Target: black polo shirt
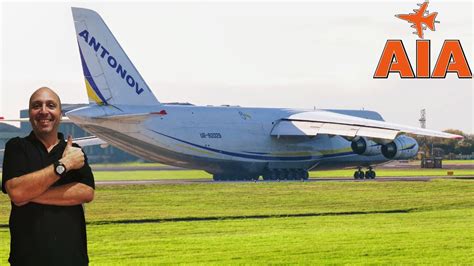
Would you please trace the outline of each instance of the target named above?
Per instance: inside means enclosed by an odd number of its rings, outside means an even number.
[[[58,206],[29,203],[20,207],[16,206],[12,203],[9,223],[11,239],[9,262],[13,265],[84,265],[88,264],[86,229],[83,206],[79,205],[73,206]],[[17,137],[9,140],[5,146],[2,177],[2,191],[6,194],[5,185],[7,180],[45,168],[61,158],[66,145],[64,137],[61,133],[58,134],[59,142],[49,153],[42,143],[36,137],[32,131],[29,136],[22,138]],[[93,175],[86,158],[84,166],[80,169],[70,171],[51,186],[58,186],[74,182],[83,183],[95,189]]]

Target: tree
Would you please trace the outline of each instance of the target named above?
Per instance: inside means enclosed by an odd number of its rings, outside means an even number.
[[[431,151],[431,146],[443,149],[444,154],[454,153],[452,154],[472,154],[474,151],[474,134],[467,134],[459,130],[453,129],[448,129],[443,132],[460,135],[464,137],[464,140],[449,139],[428,137],[422,136],[414,136],[418,143],[420,147],[425,147],[425,144]]]

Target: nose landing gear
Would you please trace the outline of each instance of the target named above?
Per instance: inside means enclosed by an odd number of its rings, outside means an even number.
[[[363,167],[358,167],[358,170],[354,172],[354,179],[375,179],[376,175],[375,171],[373,171],[373,168],[369,166],[367,171],[364,173],[365,172],[360,169]]]

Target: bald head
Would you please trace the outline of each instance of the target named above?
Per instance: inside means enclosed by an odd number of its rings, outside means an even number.
[[[30,96],[29,103],[29,108],[30,110],[34,99],[39,95],[46,94],[53,98],[59,105],[60,110],[62,109],[61,102],[61,101],[58,95],[51,89],[47,87],[40,87],[40,88],[33,92],[34,93]]]
[[[61,105],[59,97],[54,91],[49,88],[45,87],[41,87],[34,92],[31,96],[29,102],[29,119],[31,123],[33,131],[38,138],[44,140],[56,141],[57,137],[57,133],[62,115],[61,114]]]

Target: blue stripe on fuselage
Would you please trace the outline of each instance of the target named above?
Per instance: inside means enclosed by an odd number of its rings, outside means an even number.
[[[291,157],[285,156],[267,156],[259,155],[245,154],[239,153],[220,150],[207,147],[196,144],[183,140],[158,132],[154,130],[150,130],[158,134],[172,139],[186,144],[206,150],[221,154],[249,159],[267,160],[290,161],[296,161],[327,158],[332,158],[340,156],[353,155],[353,152],[346,152],[342,153],[332,154],[317,156],[295,156]]]

